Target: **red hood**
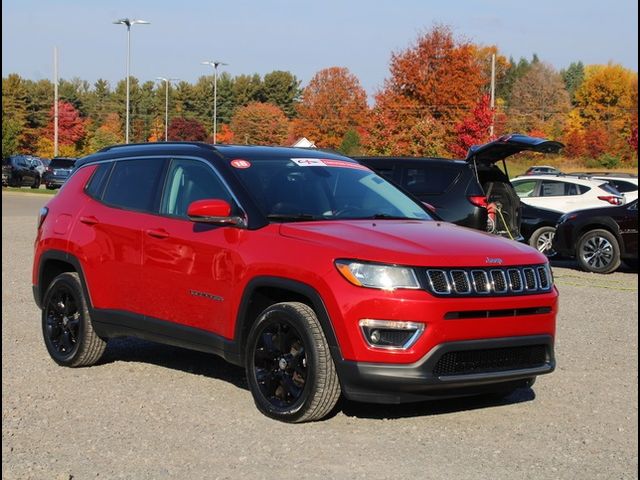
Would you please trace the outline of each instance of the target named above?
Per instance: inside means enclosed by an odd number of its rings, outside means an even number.
[[[299,239],[328,246],[340,253],[336,257],[418,266],[449,267],[453,266],[468,267],[474,266],[481,267],[505,265],[541,264],[546,262],[546,257],[527,245],[445,222],[397,220],[353,220],[349,221],[327,221],[281,224],[279,233],[286,237]]]

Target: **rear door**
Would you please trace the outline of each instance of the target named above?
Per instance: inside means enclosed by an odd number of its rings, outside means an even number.
[[[165,160],[161,158],[118,159],[111,169],[105,186],[83,208],[80,214],[74,235],[85,240],[81,248],[87,253],[86,258],[93,262],[88,264],[86,273],[91,290],[93,307],[141,314],[145,314],[145,306],[148,299],[142,295],[141,286],[145,273],[142,268],[143,228],[149,221],[157,207],[161,189],[160,182],[164,170]],[[88,189],[92,187],[91,180]]]

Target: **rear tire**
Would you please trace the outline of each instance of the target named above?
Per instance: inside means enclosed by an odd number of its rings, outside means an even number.
[[[338,378],[328,345],[315,312],[306,304],[295,302],[273,304],[263,312],[252,327],[248,337],[245,360],[248,383],[258,409],[267,416],[285,422],[298,423],[319,420],[327,416],[334,408],[341,394]]]
[[[582,269],[590,272],[608,274],[616,270],[620,265],[620,250],[618,242],[615,236],[607,230],[600,229],[596,229],[587,232],[579,239],[576,251],[576,257],[579,264]]]
[[[67,272],[59,275],[51,282],[44,296],[42,314],[42,327],[45,344],[50,355],[55,362],[62,366],[75,367],[82,367],[92,365],[99,361],[106,348],[107,342],[100,338],[94,331],[78,273],[74,272]]]
[[[556,229],[550,226],[545,226],[537,229],[531,236],[528,244],[549,258],[557,256],[557,252],[553,248],[552,244]]]

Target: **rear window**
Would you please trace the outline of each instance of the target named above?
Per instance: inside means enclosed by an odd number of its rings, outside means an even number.
[[[73,168],[74,165],[76,160],[74,159],[56,158],[52,159],[49,165],[50,168]]]
[[[630,182],[623,181],[619,180],[608,180],[609,184],[613,185],[618,191],[623,193],[636,191],[638,190],[638,186]]]
[[[620,191],[614,186],[608,183],[603,183],[605,184],[600,185],[600,188],[613,195],[616,195],[620,196]]]
[[[455,167],[450,167],[438,165],[437,168],[429,168],[425,167],[411,166],[405,168],[402,183],[405,188],[412,193],[418,195],[433,195],[440,194],[447,190],[457,179],[460,174],[460,169]]]

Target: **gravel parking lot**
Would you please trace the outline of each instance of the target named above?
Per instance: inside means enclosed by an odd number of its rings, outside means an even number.
[[[477,398],[396,406],[383,406],[343,402],[337,414],[324,422],[299,425],[280,424],[261,415],[254,406],[242,370],[213,356],[131,339],[110,341],[105,360],[98,366],[82,369],[60,368],[49,358],[41,338],[39,313],[31,294],[31,267],[37,210],[51,197],[29,193],[2,193],[2,479],[176,478],[353,479],[420,478],[447,479],[638,479],[638,272],[620,271],[607,276],[580,272],[569,261],[553,266],[554,274],[561,296],[556,349],[558,368],[553,374],[540,377],[532,389],[522,389],[503,401]]]

